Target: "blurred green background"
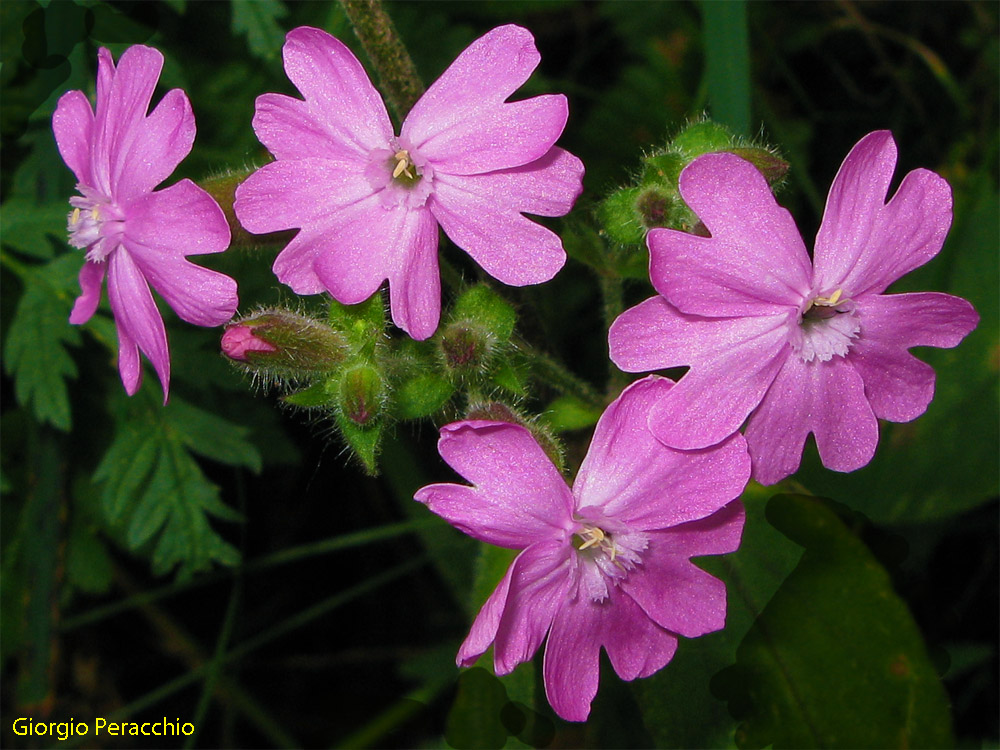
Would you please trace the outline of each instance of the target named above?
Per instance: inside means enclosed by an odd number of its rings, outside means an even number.
[[[15,737],[13,718],[193,722],[197,732],[168,746],[527,747],[996,746],[998,739],[998,286],[998,5],[990,2],[392,2],[386,6],[427,84],[470,42],[495,25],[519,22],[534,33],[543,62],[517,97],[561,91],[570,98],[570,120],[560,144],[584,159],[587,189],[570,218],[552,226],[585,235],[599,199],[634,177],[641,158],[705,111],[738,132],[774,144],[793,166],[778,200],[792,211],[807,242],[818,228],[828,185],[851,145],[873,129],[891,128],[900,150],[896,181],[916,166],[937,170],[955,189],[955,224],[942,254],[897,287],[958,293],[975,303],[983,322],[958,349],[918,351],[939,373],[936,400],[913,424],[886,426],[873,464],[849,476],[823,470],[810,447],[795,481],[774,490],[749,489],[747,535],[739,554],[703,564],[729,584],[731,612],[727,631],[681,644],[675,663],[632,688],[605,668],[591,722],[570,726],[551,715],[530,664],[501,683],[482,670],[458,673],[452,659],[477,607],[510,556],[482,551],[409,499],[421,484],[453,479],[435,452],[436,426],[429,421],[397,425],[383,447],[380,478],[364,476],[329,422],[293,414],[218,356],[218,332],[184,326],[162,305],[170,329],[174,382],[166,410],[151,372],[137,397],[125,398],[114,364],[114,331],[107,310],[81,329],[67,324],[81,258],[65,244],[65,219],[74,180],[55,150],[49,120],[65,90],[93,91],[97,48],[150,43],[167,56],[159,92],[182,86],[191,98],[199,129],[194,150],[172,179],[198,179],[265,160],[250,125],[256,95],[269,91],[295,94],[280,65],[284,33],[303,23],[325,28],[362,54],[339,5],[328,1],[6,2],[0,5],[2,312],[2,667],[3,745],[10,747],[68,746],[49,737]],[[520,334],[602,389],[609,372],[599,279],[577,253],[551,285],[503,292],[518,306]],[[260,305],[299,304],[269,273],[273,249],[234,250],[205,262],[238,278],[244,314]],[[569,467],[584,454],[588,430],[564,431]],[[539,386],[522,405],[539,412],[558,394]],[[628,306],[652,294],[641,277],[624,286]],[[155,747],[127,738],[93,740],[84,746]],[[470,278],[477,272],[453,247],[443,253]],[[643,266],[643,250],[616,250],[630,267]]]

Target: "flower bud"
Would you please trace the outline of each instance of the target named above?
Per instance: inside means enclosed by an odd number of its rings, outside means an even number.
[[[346,343],[343,336],[325,324],[303,315],[285,309],[265,309],[227,326],[221,341],[222,353],[233,361],[256,373],[281,377],[303,378],[335,369],[345,358]]]
[[[737,147],[726,149],[731,153],[741,157],[755,166],[765,178],[770,186],[775,186],[783,180],[789,171],[790,164],[772,151],[762,147]]]
[[[386,386],[378,370],[371,364],[359,364],[347,369],[342,373],[339,386],[338,408],[341,415],[355,425],[365,427],[373,425],[384,410],[386,403]]]
[[[255,171],[256,167],[247,167],[239,170],[229,170],[200,181],[199,186],[207,192],[222,209],[231,231],[231,246],[238,248],[249,248],[264,245],[286,244],[292,237],[291,232],[277,232],[264,235],[252,234],[242,227],[235,214],[233,207],[237,187]]]
[[[459,321],[450,324],[443,329],[439,339],[439,343],[442,360],[448,370],[457,375],[469,375],[484,371],[487,367],[493,350],[493,338],[490,334],[474,324],[466,321]]]

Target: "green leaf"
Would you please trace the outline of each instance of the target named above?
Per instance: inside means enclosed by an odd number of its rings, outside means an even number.
[[[448,401],[455,391],[455,387],[439,374],[432,372],[415,376],[401,384],[392,394],[393,406],[399,419],[417,419],[431,416],[441,409]]]
[[[105,545],[98,533],[99,521],[98,499],[92,485],[85,480],[74,484],[73,499],[66,553],[66,580],[69,585],[82,591],[93,594],[107,593],[112,581],[113,567]]]
[[[39,205],[34,201],[24,198],[14,197],[4,202],[0,208],[0,223],[3,227],[3,243],[23,254],[42,259],[50,259],[54,253],[54,245],[52,238],[63,239],[66,234],[66,221],[70,208],[68,202],[50,203]],[[76,256],[78,266],[82,263],[81,256]]]
[[[710,692],[710,681],[715,674],[735,661],[737,648],[755,620],[801,557],[801,549],[769,524],[765,518],[765,501],[774,490],[751,483],[742,498],[747,514],[741,546],[736,552],[725,556],[711,556],[695,559],[699,566],[726,583],[728,608],[725,629],[692,640],[681,638],[675,658],[662,670],[648,679],[635,681],[633,688],[648,730],[659,748],[730,747],[736,723],[720,700]]]
[[[179,410],[174,407],[160,408],[142,391],[119,410],[116,436],[94,474],[94,480],[102,483],[101,502],[106,516],[113,525],[123,528],[126,545],[135,552],[151,544],[153,573],[164,574],[176,568],[182,578],[216,563],[233,566],[240,559],[237,551],[217,534],[208,522],[209,515],[232,521],[240,520],[240,515],[218,499],[218,488],[208,481],[189,452],[189,446],[202,451],[207,436],[193,436],[188,430],[205,424],[211,432],[225,422],[182,403]],[[235,465],[259,466],[260,457],[239,440],[229,436],[217,449],[203,453]]]
[[[729,701],[730,709],[743,720],[736,737],[739,747],[909,748],[914,747],[953,747],[948,699],[928,654],[923,639],[904,602],[895,594],[890,577],[862,541],[854,536],[827,501],[800,495],[776,495],[767,506],[767,519],[789,538],[806,549],[799,564],[781,586],[738,648],[736,665],[717,675],[712,688]]]
[[[557,432],[561,432],[586,428],[596,424],[602,413],[600,409],[586,403],[572,396],[561,396],[549,404],[541,417]]]
[[[262,59],[268,59],[276,56],[284,41],[285,34],[277,20],[288,16],[288,8],[279,0],[232,0],[232,30],[235,35],[245,34],[251,54]]]
[[[326,381],[321,381],[313,384],[298,392],[287,394],[282,397],[282,401],[294,406],[301,408],[317,408],[331,405],[333,398],[330,393]]]
[[[247,440],[251,430],[212,414],[185,402],[174,396],[165,412],[168,424],[178,431],[181,442],[195,453],[228,465],[243,466],[258,474],[261,469],[261,455],[255,446]]]
[[[68,319],[72,304],[69,290],[80,267],[80,258],[74,254],[65,254],[39,268],[31,267],[21,276],[25,286],[8,330],[4,354],[6,372],[15,378],[15,396],[20,405],[31,408],[36,418],[65,431],[71,428],[71,413],[65,378],[76,378],[77,369],[65,346],[69,344],[79,345],[81,340],[78,330],[70,324]]]
[[[382,424],[378,424],[362,426],[358,425],[338,412],[335,416],[336,422],[343,438],[353,453],[360,461],[365,472],[371,476],[378,476],[378,463],[377,458],[380,446],[382,434]]]
[[[703,20],[703,37],[705,49],[705,63],[708,94],[714,119],[728,126],[740,135],[750,135],[750,62],[746,0],[731,0],[727,2],[714,2],[706,0],[700,3]]]

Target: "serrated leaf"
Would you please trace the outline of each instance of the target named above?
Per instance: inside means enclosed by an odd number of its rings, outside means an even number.
[[[283,44],[285,35],[277,20],[288,15],[288,10],[280,0],[232,0],[232,30],[234,34],[245,34],[251,54],[259,58],[266,59],[274,57]]]
[[[101,502],[109,522],[125,529],[125,541],[133,552],[153,544],[152,566],[155,573],[164,574],[176,568],[182,578],[215,563],[231,565],[238,561],[238,552],[222,539],[208,522],[208,514],[234,522],[242,517],[219,499],[218,488],[207,480],[188,448],[210,438],[203,436],[192,437],[189,429],[206,424],[210,433],[226,425],[225,420],[202,413],[194,407],[181,403],[180,409],[162,408],[143,398],[143,392],[133,400],[128,401],[117,418],[117,434],[94,474],[94,480],[102,483]],[[229,443],[214,451],[215,457],[233,464],[259,466],[260,456],[229,438]]]
[[[53,238],[62,239],[66,234],[66,221],[70,205],[66,202],[52,203],[40,205],[33,201],[23,198],[14,197],[4,202],[0,208],[0,224],[3,228],[3,243],[23,254],[41,259],[50,259],[54,252]],[[80,266],[79,256],[76,264]]]
[[[196,407],[174,396],[165,411],[165,416],[169,425],[177,431],[183,444],[196,453],[224,464],[246,467],[255,473],[259,473],[262,461],[259,451],[246,439],[251,432],[248,428],[234,423]]]
[[[66,254],[37,269],[32,268],[22,276],[25,287],[8,330],[4,349],[5,369],[15,380],[15,393],[18,403],[31,409],[37,419],[65,431],[71,429],[71,413],[65,378],[76,378],[77,369],[65,346],[80,344],[80,334],[68,321],[72,304],[69,289],[80,266],[80,258],[71,254]]]
[[[895,594],[890,577],[862,541],[853,535],[826,501],[801,495],[776,495],[767,505],[767,519],[805,551],[800,563],[779,588],[738,648],[736,665],[717,675],[712,689],[729,701],[730,709],[743,721],[736,735],[738,746],[758,748],[770,745],[775,748],[952,747],[948,701],[920,633],[904,602]]]

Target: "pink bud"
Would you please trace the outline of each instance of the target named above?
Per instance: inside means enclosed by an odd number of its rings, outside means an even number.
[[[226,328],[221,339],[221,347],[223,354],[236,361],[247,362],[247,352],[274,352],[278,349],[268,342],[256,336],[252,327],[241,324],[235,324]]]

